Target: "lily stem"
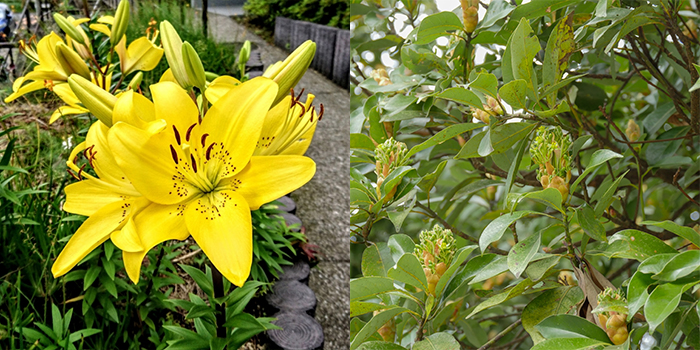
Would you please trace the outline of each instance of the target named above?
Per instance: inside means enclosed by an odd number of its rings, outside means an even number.
[[[217,338],[226,338],[227,336],[226,328],[223,326],[226,321],[225,312],[225,307],[224,303],[219,304],[215,302],[216,304],[216,312]],[[224,296],[223,279],[222,275],[216,267],[212,265],[212,275],[214,291],[214,298],[216,299],[220,298]]]

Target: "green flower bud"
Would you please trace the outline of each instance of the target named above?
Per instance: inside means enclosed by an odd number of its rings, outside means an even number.
[[[264,72],[263,76],[271,79],[277,83],[279,87],[278,94],[273,105],[274,106],[290,93],[290,90],[295,87],[309,67],[315,55],[316,45],[313,41],[308,40],[302,44],[282,62],[278,62],[272,65]]]
[[[86,44],[84,38],[80,33],[76,27],[65,17],[58,13],[54,13],[53,16],[56,23],[65,33],[65,34],[78,43],[84,45]]]
[[[102,122],[106,125],[110,127],[112,126],[112,112],[117,99],[118,98],[104,90],[90,81],[78,75],[73,74],[68,78],[68,82],[73,92],[85,107]]]
[[[454,256],[456,248],[456,241],[451,231],[444,228],[436,224],[431,230],[425,230],[420,233],[419,238],[420,242],[415,248],[414,253],[422,263],[424,268],[430,269],[431,274],[442,275],[450,265]],[[439,269],[441,273],[437,272],[439,264]],[[426,257],[432,257],[427,260]]]
[[[142,71],[138,71],[131,80],[129,84],[127,85],[133,90],[138,90],[143,78],[143,73]]]
[[[182,54],[182,48],[183,44],[181,39],[170,22],[163,20],[160,25],[161,40],[167,61],[171,69],[173,75],[180,86],[187,90],[190,90],[194,84],[191,83],[189,79],[186,71]]]
[[[66,73],[67,75],[76,74],[84,78],[89,79],[90,77],[90,72],[87,66],[79,54],[74,51],[62,42],[58,42],[56,45],[56,58]]]
[[[189,42],[184,42],[182,46],[182,56],[185,69],[190,82],[201,90],[205,89],[206,82],[206,78],[204,69],[200,59],[198,55],[192,46]]]
[[[128,0],[121,0],[118,6],[114,17],[114,21],[111,29],[110,42],[113,47],[117,45],[126,32],[129,20],[129,11],[130,9]]]

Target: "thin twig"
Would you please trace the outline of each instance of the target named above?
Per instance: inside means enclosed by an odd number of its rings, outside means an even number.
[[[202,249],[198,249],[196,250],[191,252],[184,255],[182,255],[172,260],[173,263],[178,263],[185,260],[195,256],[202,252]]]
[[[508,333],[510,332],[520,325],[522,321],[522,319],[518,319],[518,320],[509,326],[494,337],[491,339],[481,347],[477,350],[484,350],[489,348],[493,345],[504,336]]]

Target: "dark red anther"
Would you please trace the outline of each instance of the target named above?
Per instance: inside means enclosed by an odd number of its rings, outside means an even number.
[[[180,135],[175,125],[172,126],[173,129],[177,144],[180,145],[181,145],[181,140]]]
[[[80,178],[73,173],[69,167],[67,170],[70,175],[75,179],[80,181],[82,179]]]
[[[201,140],[202,147],[205,147],[205,142],[206,138],[210,135],[207,133],[206,133],[202,135]]]
[[[170,147],[171,155],[176,165],[177,163],[178,165],[178,159],[177,154],[175,150],[171,144]]]
[[[186,133],[186,141],[190,142],[189,141],[191,134],[191,133],[193,129],[197,124],[198,123],[193,123],[188,129]]]
[[[78,179],[80,180],[82,177],[82,173],[86,165],[87,164],[83,164],[79,170],[79,171],[77,175]]]
[[[297,100],[296,103],[297,104],[301,107],[302,111],[302,114],[301,112],[300,117],[304,115],[306,113],[305,106]]]
[[[207,148],[206,153],[206,159],[209,160],[210,158],[210,154],[214,145],[216,144],[214,143],[213,143]]]
[[[196,174],[197,171],[197,165],[195,160],[192,154],[190,154],[191,162],[193,169]]]
[[[300,100],[300,99],[303,94],[305,90],[303,87],[301,91],[299,94],[296,99],[297,101]]]
[[[324,108],[323,104],[320,104],[320,112],[318,117],[318,121],[320,121],[322,119],[324,112]]]
[[[312,106],[311,113],[310,122],[313,122],[313,116],[315,112],[315,107]]]
[[[296,101],[295,97],[294,90],[293,88],[290,89],[291,93],[291,102],[290,109],[295,105]]]

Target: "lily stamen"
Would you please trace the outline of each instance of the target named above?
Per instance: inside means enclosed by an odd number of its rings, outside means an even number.
[[[178,145],[181,145],[181,140],[180,135],[175,125],[172,125],[175,137],[176,140]]]

